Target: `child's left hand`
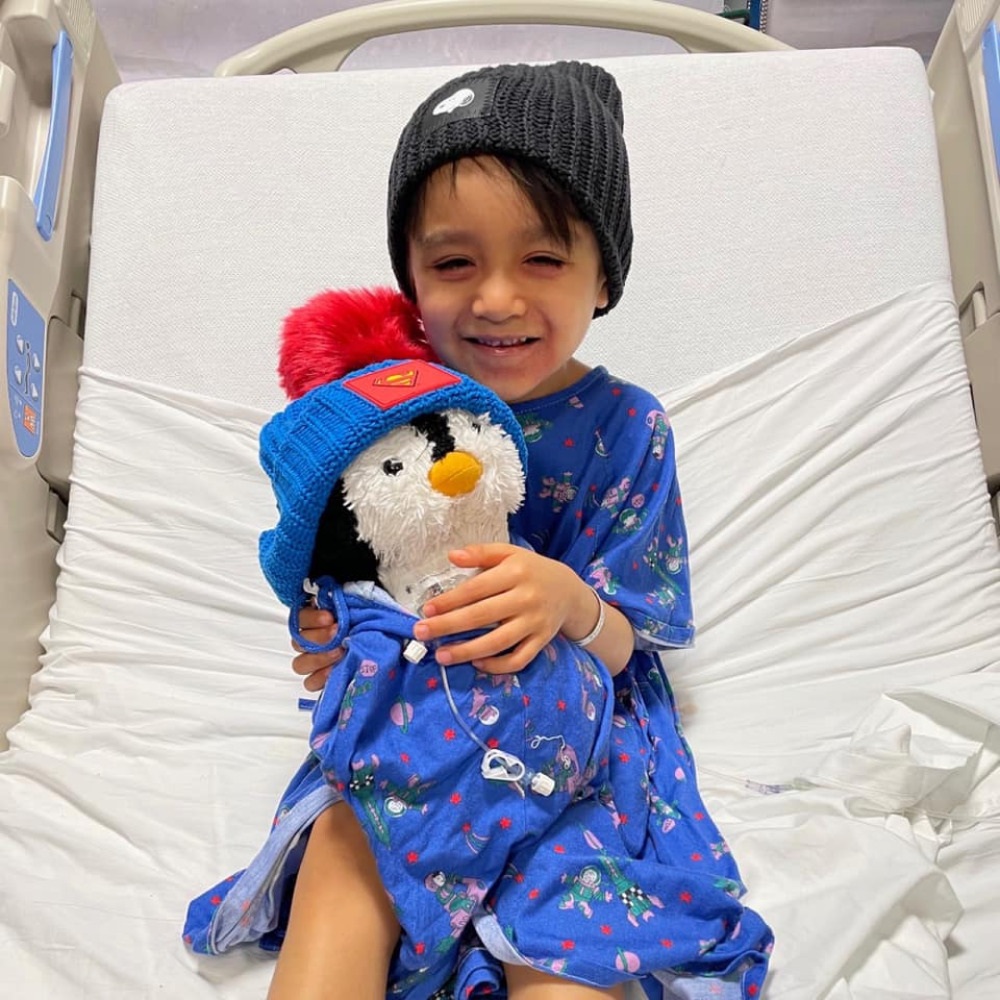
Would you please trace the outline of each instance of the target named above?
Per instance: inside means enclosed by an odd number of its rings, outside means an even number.
[[[438,648],[437,661],[445,666],[467,662],[488,673],[509,673],[522,671],[582,607],[593,609],[593,593],[568,566],[529,550],[510,544],[473,545],[449,552],[450,562],[462,568],[480,567],[482,571],[424,605],[425,618],[414,627],[414,636],[421,641],[497,624],[495,629],[480,637]],[[590,626],[584,621],[579,631],[586,632]]]

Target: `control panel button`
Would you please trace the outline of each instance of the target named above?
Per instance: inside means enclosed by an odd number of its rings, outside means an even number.
[[[9,414],[17,451],[24,458],[31,459],[37,456],[43,434],[45,345],[45,320],[13,280],[7,279],[7,303],[6,356],[5,367]]]

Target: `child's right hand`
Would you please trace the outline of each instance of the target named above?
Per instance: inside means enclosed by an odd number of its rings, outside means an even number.
[[[304,677],[303,686],[310,692],[320,691],[325,685],[332,667],[342,659],[344,654],[342,647],[325,653],[311,653],[303,652],[302,647],[293,639],[292,648],[299,654],[292,660],[292,667],[294,672]],[[336,634],[337,626],[333,615],[328,611],[310,607],[300,609],[299,620],[301,634],[307,641],[320,645],[328,644]]]

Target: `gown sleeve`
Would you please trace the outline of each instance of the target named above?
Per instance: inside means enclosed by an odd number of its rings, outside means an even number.
[[[603,483],[591,483],[580,511],[580,530],[563,559],[586,581],[594,586],[606,601],[626,615],[636,632],[636,648],[651,650],[692,645],[694,633],[686,531],[676,470],[674,436],[667,417],[652,396],[643,395],[624,404],[604,440],[609,443],[609,474]]]

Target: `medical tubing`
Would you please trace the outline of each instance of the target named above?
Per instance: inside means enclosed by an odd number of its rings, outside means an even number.
[[[521,796],[526,796],[520,782],[527,777],[529,781],[534,776],[534,772],[529,772],[525,764],[516,756],[495,748],[491,748],[478,737],[465,723],[454,700],[447,674],[447,668],[439,664],[439,671],[449,706],[456,721],[465,734],[485,752],[481,765],[481,773],[487,780],[500,780],[514,783]],[[499,761],[504,771],[494,770],[493,765],[494,761]],[[506,769],[511,765],[520,770],[516,773],[512,773]]]

